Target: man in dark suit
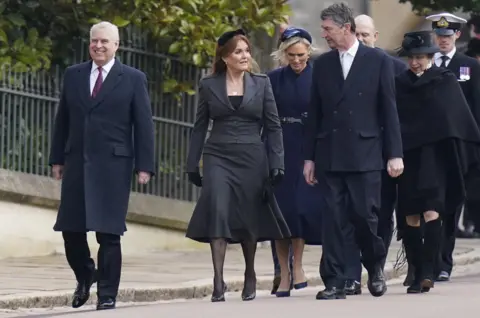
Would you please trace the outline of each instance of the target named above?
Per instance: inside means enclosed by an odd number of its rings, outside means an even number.
[[[98,310],[114,309],[120,281],[122,259],[120,238],[126,230],[126,218],[133,170],[136,170],[139,184],[146,184],[154,172],[154,133],[151,106],[147,90],[147,82],[144,73],[123,64],[114,57],[120,43],[118,28],[109,22],[101,22],[91,27],[89,48],[92,61],[68,67],[64,75],[62,91],[56,117],[49,163],[52,167],[54,178],[62,181],[60,205],[54,230],[62,232],[67,260],[75,275],[78,284],[73,296],[72,307],[79,308],[89,299],[91,285],[97,281]],[[99,244],[97,272],[90,254],[87,238],[87,231],[94,231]]]
[[[379,210],[378,221],[378,236],[383,240],[387,254],[389,249],[393,234],[394,226],[393,216],[396,204],[397,194],[397,179],[391,177],[386,170],[382,170],[381,206]],[[351,225],[345,228],[346,234],[346,261],[347,265],[346,270],[346,282],[345,291],[347,295],[356,295],[361,294],[361,280],[362,268],[360,256],[360,252],[355,242],[353,225]],[[374,21],[370,16],[361,14],[355,18],[356,36],[359,41],[366,46],[374,48],[379,36],[379,32],[375,27]],[[407,70],[407,64],[398,58],[389,55],[394,68],[394,74],[396,75]],[[386,262],[386,255],[382,265],[383,270]],[[397,228],[401,221],[397,219]]]
[[[399,122],[395,101],[394,73],[391,58],[380,50],[361,45],[355,35],[355,24],[352,11],[346,4],[332,4],[321,12],[323,36],[332,50],[318,57],[314,63],[311,102],[306,134],[304,175],[308,184],[319,183],[328,208],[322,215],[324,219],[322,233],[323,248],[320,272],[326,288],[317,294],[317,299],[345,299],[345,236],[342,230],[351,221],[354,226],[356,241],[361,251],[363,264],[369,273],[368,288],[372,295],[378,297],[383,295],[387,290],[382,268],[382,261],[386,254],[384,243],[377,234],[378,212],[380,208],[381,182],[381,173],[385,168],[384,153],[388,159],[387,170],[392,177],[398,177],[403,171],[402,148]]]
[[[457,51],[455,44],[460,35],[460,31],[462,24],[467,22],[466,20],[449,13],[443,13],[429,16],[425,19],[432,21],[432,27],[436,35],[436,40],[441,52],[434,54],[434,62],[437,66],[448,68],[456,75],[465,97],[470,107],[472,113],[477,123],[480,124],[480,65],[476,60]],[[447,208],[452,211],[456,209],[456,213],[445,213],[447,217],[443,221],[443,230],[444,228],[442,247],[440,252],[437,271],[438,276],[437,281],[448,281],[450,277],[453,265],[453,253],[455,245],[456,236],[459,232],[458,227],[459,219],[461,214],[462,206],[449,206],[447,201]],[[469,177],[471,182],[467,182],[466,187],[467,196],[473,199],[478,198],[478,181],[480,173],[475,170]],[[479,213],[480,211],[470,211],[466,210],[470,213]],[[464,212],[464,218],[470,218]]]

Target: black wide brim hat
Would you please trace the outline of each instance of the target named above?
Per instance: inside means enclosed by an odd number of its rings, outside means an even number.
[[[417,31],[415,32],[410,32],[405,34],[399,53],[400,56],[418,55],[427,54],[434,54],[440,51],[440,49],[434,42],[432,35],[430,31]]]

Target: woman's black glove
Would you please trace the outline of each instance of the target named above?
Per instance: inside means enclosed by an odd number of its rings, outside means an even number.
[[[193,184],[198,187],[202,187],[202,177],[199,172],[188,172],[188,180]]]
[[[284,174],[284,170],[280,169],[272,169],[270,172],[270,179],[272,186],[276,186],[277,185],[283,180]]]

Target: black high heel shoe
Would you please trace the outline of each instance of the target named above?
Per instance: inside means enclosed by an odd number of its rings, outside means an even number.
[[[242,291],[242,296],[241,296],[243,301],[250,301],[255,299],[256,297],[256,278],[255,276],[252,280],[252,281],[249,285],[248,280],[245,280],[244,284],[244,288]]]
[[[225,295],[224,295],[227,290],[227,286],[224,281],[223,284],[223,288],[222,292],[216,292],[214,288],[214,290],[211,297],[211,302],[224,302],[225,300]],[[215,287],[215,284],[214,285]]]

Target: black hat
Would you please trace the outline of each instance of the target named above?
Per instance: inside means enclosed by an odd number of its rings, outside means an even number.
[[[480,55],[480,39],[479,39],[474,38],[469,41],[467,51],[464,53],[467,55],[473,57]]]
[[[312,38],[308,31],[304,29],[295,27],[288,27],[282,34],[280,38],[280,42],[284,42],[289,39],[295,37],[300,37],[305,39],[310,43],[312,43]]]
[[[432,28],[436,34],[443,36],[447,36],[452,35],[457,31],[461,29],[462,23],[466,23],[468,22],[464,19],[449,13],[441,13],[439,14],[431,15],[426,17],[426,19],[432,21]]]
[[[220,46],[222,46],[226,44],[229,40],[238,35],[246,35],[245,31],[242,29],[237,29],[237,30],[225,32],[218,38],[217,43]]]
[[[438,46],[434,42],[431,31],[417,31],[413,32],[405,33],[404,37],[399,55],[404,56],[412,55],[417,54],[433,54],[440,51]]]

